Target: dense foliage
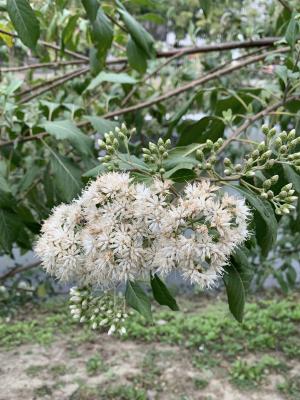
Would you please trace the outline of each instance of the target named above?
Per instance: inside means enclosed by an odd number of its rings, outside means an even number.
[[[272,273],[284,291],[295,286],[297,277],[293,266],[300,244],[300,203],[296,195],[300,193],[299,162],[299,104],[299,18],[297,2],[271,1],[267,3],[243,1],[242,11],[238,1],[219,1],[208,6],[206,1],[196,1],[156,2],[151,0],[102,2],[95,0],[69,1],[65,0],[47,1],[9,0],[1,3],[0,35],[1,77],[0,95],[1,129],[0,154],[0,247],[3,254],[13,255],[17,247],[23,252],[31,250],[41,228],[42,221],[48,217],[52,208],[62,202],[70,203],[79,194],[86,183],[100,174],[113,170],[129,172],[135,181],[148,184],[154,176],[172,181],[173,188],[180,193],[185,183],[205,178],[242,195],[252,210],[251,235],[244,246],[234,253],[224,275],[230,309],[238,320],[242,319],[245,297],[255,270],[258,286]],[[129,283],[127,302],[137,310],[149,309],[149,299],[140,285]],[[151,287],[155,298],[160,304],[171,305],[174,300],[161,280]],[[124,122],[131,133],[124,143],[119,144],[115,128],[121,128]],[[175,32],[177,37],[172,48],[165,42],[166,32]],[[187,35],[190,47],[181,47],[180,39]],[[4,274],[2,279],[13,276],[19,270],[17,265],[15,270]],[[168,142],[172,148],[167,150],[162,145]],[[274,268],[274,259],[281,265]]]

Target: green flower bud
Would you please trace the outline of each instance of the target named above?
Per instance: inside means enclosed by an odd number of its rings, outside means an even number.
[[[264,165],[266,169],[272,168],[274,166],[275,162],[275,160],[273,159],[269,159],[269,161],[268,159]]]
[[[282,146],[282,142],[281,138],[278,137],[274,142],[275,149],[276,147],[277,149],[281,147]]]
[[[274,136],[275,136],[276,132],[276,130],[277,129],[274,128],[270,129],[270,130],[268,134],[268,137],[271,138]]]
[[[258,149],[257,149],[252,152],[252,156],[255,160],[259,155],[260,154]]]
[[[268,199],[272,199],[274,196],[274,195],[273,191],[269,190],[267,192]]]
[[[238,164],[234,166],[234,170],[237,172],[241,172],[242,170],[242,165],[240,164]]]
[[[147,154],[143,154],[144,161],[147,163],[148,162],[149,162],[151,157]]]
[[[282,153],[282,154],[287,152],[288,150],[287,146],[286,145],[282,145],[279,149],[279,152]]]
[[[288,203],[292,203],[297,200],[298,200],[298,196],[289,196],[285,198],[285,201]]]
[[[210,139],[207,139],[206,143],[206,147],[209,149],[212,149],[214,144]]]
[[[230,169],[226,169],[225,168],[224,173],[226,176],[230,176],[231,174],[231,170]]]
[[[262,130],[263,134],[268,135],[269,133],[269,127],[267,125],[263,125],[262,128]]]
[[[160,174],[164,174],[166,172],[164,168],[160,168],[159,172]]]
[[[266,149],[267,148],[265,142],[263,141],[258,145],[258,149],[260,152],[264,152]]]
[[[159,138],[157,144],[160,146],[164,146],[164,142],[162,138]]]
[[[115,150],[113,146],[109,145],[107,147],[107,152],[110,154],[114,154]]]
[[[205,165],[205,169],[210,170],[212,169],[212,164],[210,162],[206,162]]]
[[[167,159],[169,154],[168,153],[166,150],[162,155],[164,159]]]
[[[103,150],[106,149],[106,145],[104,141],[100,139],[99,141],[98,139],[98,142],[99,148]]]
[[[126,135],[124,135],[121,131],[118,133],[118,137],[122,140],[125,140],[126,139]]]
[[[295,190],[288,190],[288,195],[291,196],[295,193]]]
[[[248,173],[247,171],[245,175],[248,177],[254,177],[255,176],[255,172],[253,171],[248,171]]]
[[[154,143],[150,142],[149,143],[149,148],[152,153],[157,151],[157,147]]]
[[[118,148],[119,144],[118,140],[115,138],[114,138],[113,142],[113,146],[114,148]]]
[[[266,192],[262,192],[260,196],[262,197],[260,198],[267,199],[268,199],[268,196]]]
[[[282,198],[286,198],[288,195],[287,191],[283,190],[281,190],[280,194],[279,192],[279,197]]]
[[[111,161],[111,156],[109,155],[105,155],[103,158],[103,159],[106,163],[110,161]]]
[[[291,183],[288,184],[282,187],[282,190],[287,191],[291,190],[293,188],[293,184]]]
[[[262,154],[261,159],[262,160],[267,160],[272,155],[272,151],[270,150],[266,151],[266,152]]]
[[[165,151],[165,147],[163,146],[159,146],[159,148],[158,149],[160,154],[163,154]]]
[[[291,141],[290,143],[291,147],[295,147],[296,145],[300,144],[300,137],[297,137],[297,138]]]
[[[113,171],[113,166],[112,165],[108,165],[107,167],[108,171]]]
[[[278,179],[279,179],[279,175],[275,175],[270,178],[272,183],[273,184],[277,183]]]
[[[214,164],[217,160],[216,156],[215,155],[214,153],[212,156],[211,154],[210,161],[210,162]]]
[[[286,141],[288,136],[286,131],[284,131],[280,133],[279,137],[282,141]]]
[[[230,159],[229,158],[225,158],[224,160],[224,164],[227,168],[228,167],[232,166],[232,163]]]
[[[165,144],[169,149],[171,146],[171,140],[169,139],[167,139],[165,143]]]
[[[142,148],[142,152],[145,154],[151,155],[151,151],[147,148]]]
[[[296,134],[296,133],[295,129],[292,129],[289,133],[287,138],[289,142],[290,141],[293,140],[295,138]]]
[[[278,215],[282,215],[281,209],[277,209],[279,208],[275,209],[275,214]]]
[[[222,144],[223,146],[224,140],[225,139],[219,138],[216,143],[221,146]]]
[[[203,151],[199,149],[196,151],[196,159],[198,160],[202,160],[204,157]]]
[[[272,186],[272,182],[271,179],[269,179],[263,182],[263,187],[264,189],[268,189]]]

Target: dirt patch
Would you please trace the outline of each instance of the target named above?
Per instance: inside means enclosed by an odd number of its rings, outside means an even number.
[[[187,350],[176,347],[156,343],[150,344],[137,343],[129,341],[122,341],[100,334],[97,342],[80,344],[76,347],[63,338],[58,338],[51,346],[45,347],[38,345],[23,345],[13,350],[0,352],[1,378],[1,387],[0,400],[23,400],[36,399],[71,400],[79,387],[97,387],[102,388],[109,385],[140,385],[146,382],[153,386],[146,391],[148,400],[177,400],[181,399],[198,400],[283,400],[276,390],[276,385],[281,379],[277,376],[270,376],[262,390],[244,392],[233,385],[222,371],[222,367],[216,370],[194,368],[191,360],[192,354]],[[90,359],[96,356],[102,362],[100,371],[95,367],[95,371],[89,371],[87,366]],[[86,399],[97,399],[97,393]],[[116,399],[123,399],[116,394]]]

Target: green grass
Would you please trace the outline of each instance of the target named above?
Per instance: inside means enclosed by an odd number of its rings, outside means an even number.
[[[95,375],[100,372],[105,370],[105,368],[106,368],[103,360],[101,356],[97,354],[93,355],[95,356],[90,357],[86,363],[86,370],[89,376],[90,375]]]

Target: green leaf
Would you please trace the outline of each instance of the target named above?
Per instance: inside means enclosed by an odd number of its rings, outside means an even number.
[[[22,225],[17,215],[4,209],[0,209],[0,247],[7,253],[11,253],[13,245],[17,240],[21,229],[22,229]]]
[[[133,85],[134,84],[138,81],[134,78],[125,73],[115,73],[102,71],[93,79],[85,90],[86,91],[95,89],[98,86],[103,82],[108,82],[124,84],[129,84]]]
[[[219,138],[224,136],[223,135],[225,127],[224,123],[219,119],[215,117],[211,116],[206,116],[199,120],[200,121],[190,123],[185,125],[184,129],[180,133],[180,137],[178,143],[179,146],[187,145],[193,143],[204,143],[208,139],[215,141]]]
[[[151,286],[154,298],[160,305],[164,305],[168,306],[171,310],[176,311],[180,310],[179,309],[179,308],[176,301],[169,291],[168,289],[162,280],[156,274],[153,276],[151,276]]]
[[[288,182],[288,183],[292,183],[295,190],[299,195],[300,193],[300,175],[296,172],[294,170],[291,166],[287,165],[283,165],[284,176]]]
[[[147,55],[144,50],[140,47],[131,39],[129,39],[127,46],[127,54],[129,65],[140,73],[142,74],[146,72],[147,66]]]
[[[15,203],[15,201],[12,195],[11,189],[6,179],[1,175],[0,176],[0,207],[7,208],[11,208]]]
[[[27,0],[7,0],[7,10],[10,18],[22,42],[31,49],[35,49],[40,33],[40,29],[39,22],[36,17],[35,14]]]
[[[128,13],[125,8],[118,8],[118,10],[124,23],[132,38],[139,47],[142,48],[149,58],[153,57],[155,53],[153,48],[154,40],[152,36],[145,30],[143,26],[136,21],[133,16]]]
[[[105,171],[105,166],[104,168],[103,164],[99,164],[99,165],[89,170],[82,175],[83,178],[94,178],[98,176],[100,174]]]
[[[64,201],[68,202],[72,200],[81,190],[82,185],[80,180],[81,176],[81,172],[71,160],[56,153],[52,149],[50,161],[51,163],[51,167],[54,177],[54,181],[58,190],[57,195]]]
[[[149,167],[148,166],[144,161],[133,155],[124,154],[119,152],[118,155],[118,159],[120,160],[117,160],[119,169],[123,170],[127,170],[138,169],[138,170],[147,172],[149,171]]]
[[[55,137],[56,139],[61,140],[66,140],[70,141],[75,148],[83,155],[88,155],[92,153],[93,140],[81,132],[81,131],[72,121],[66,120],[62,120],[64,121],[46,122],[44,125],[45,130],[51,135]]]
[[[105,135],[103,134],[106,133],[112,130],[112,131],[120,124],[117,122],[112,121],[102,118],[103,117],[91,116],[85,116],[84,118],[90,122],[95,130],[101,135]]]
[[[92,35],[93,41],[99,51],[101,55],[105,56],[107,51],[111,46],[113,38],[113,27],[111,22],[100,7],[97,12],[96,18],[92,24]]]
[[[262,251],[262,253],[265,257],[276,242],[277,234],[277,221],[273,210],[271,205],[266,201],[260,198],[255,194],[244,188],[235,186],[234,188],[239,191],[243,195],[254,210],[255,233],[257,241]]]
[[[299,32],[299,23],[295,18],[295,14],[293,14],[287,27],[285,34],[285,38],[288,44],[293,48],[296,41],[297,36]]]
[[[242,322],[243,318],[246,293],[243,281],[240,274],[235,266],[231,263],[226,269],[226,273],[223,278],[225,284],[227,295],[229,307],[230,311],[238,322]]]
[[[81,0],[86,12],[89,19],[92,23],[96,19],[97,13],[99,7],[98,2],[97,0]]]
[[[251,265],[245,252],[241,249],[236,249],[232,255],[231,258],[231,263],[235,266],[241,277],[246,292],[249,290],[252,280],[254,273],[254,271]]]
[[[62,42],[63,46],[68,44],[71,43],[74,35],[74,31],[76,27],[78,18],[79,18],[79,15],[74,15],[70,17],[67,24],[64,28],[62,32]]]
[[[142,288],[136,282],[128,281],[126,287],[125,296],[127,304],[137,311],[148,320],[152,321],[151,305],[150,301],[148,297]]]

